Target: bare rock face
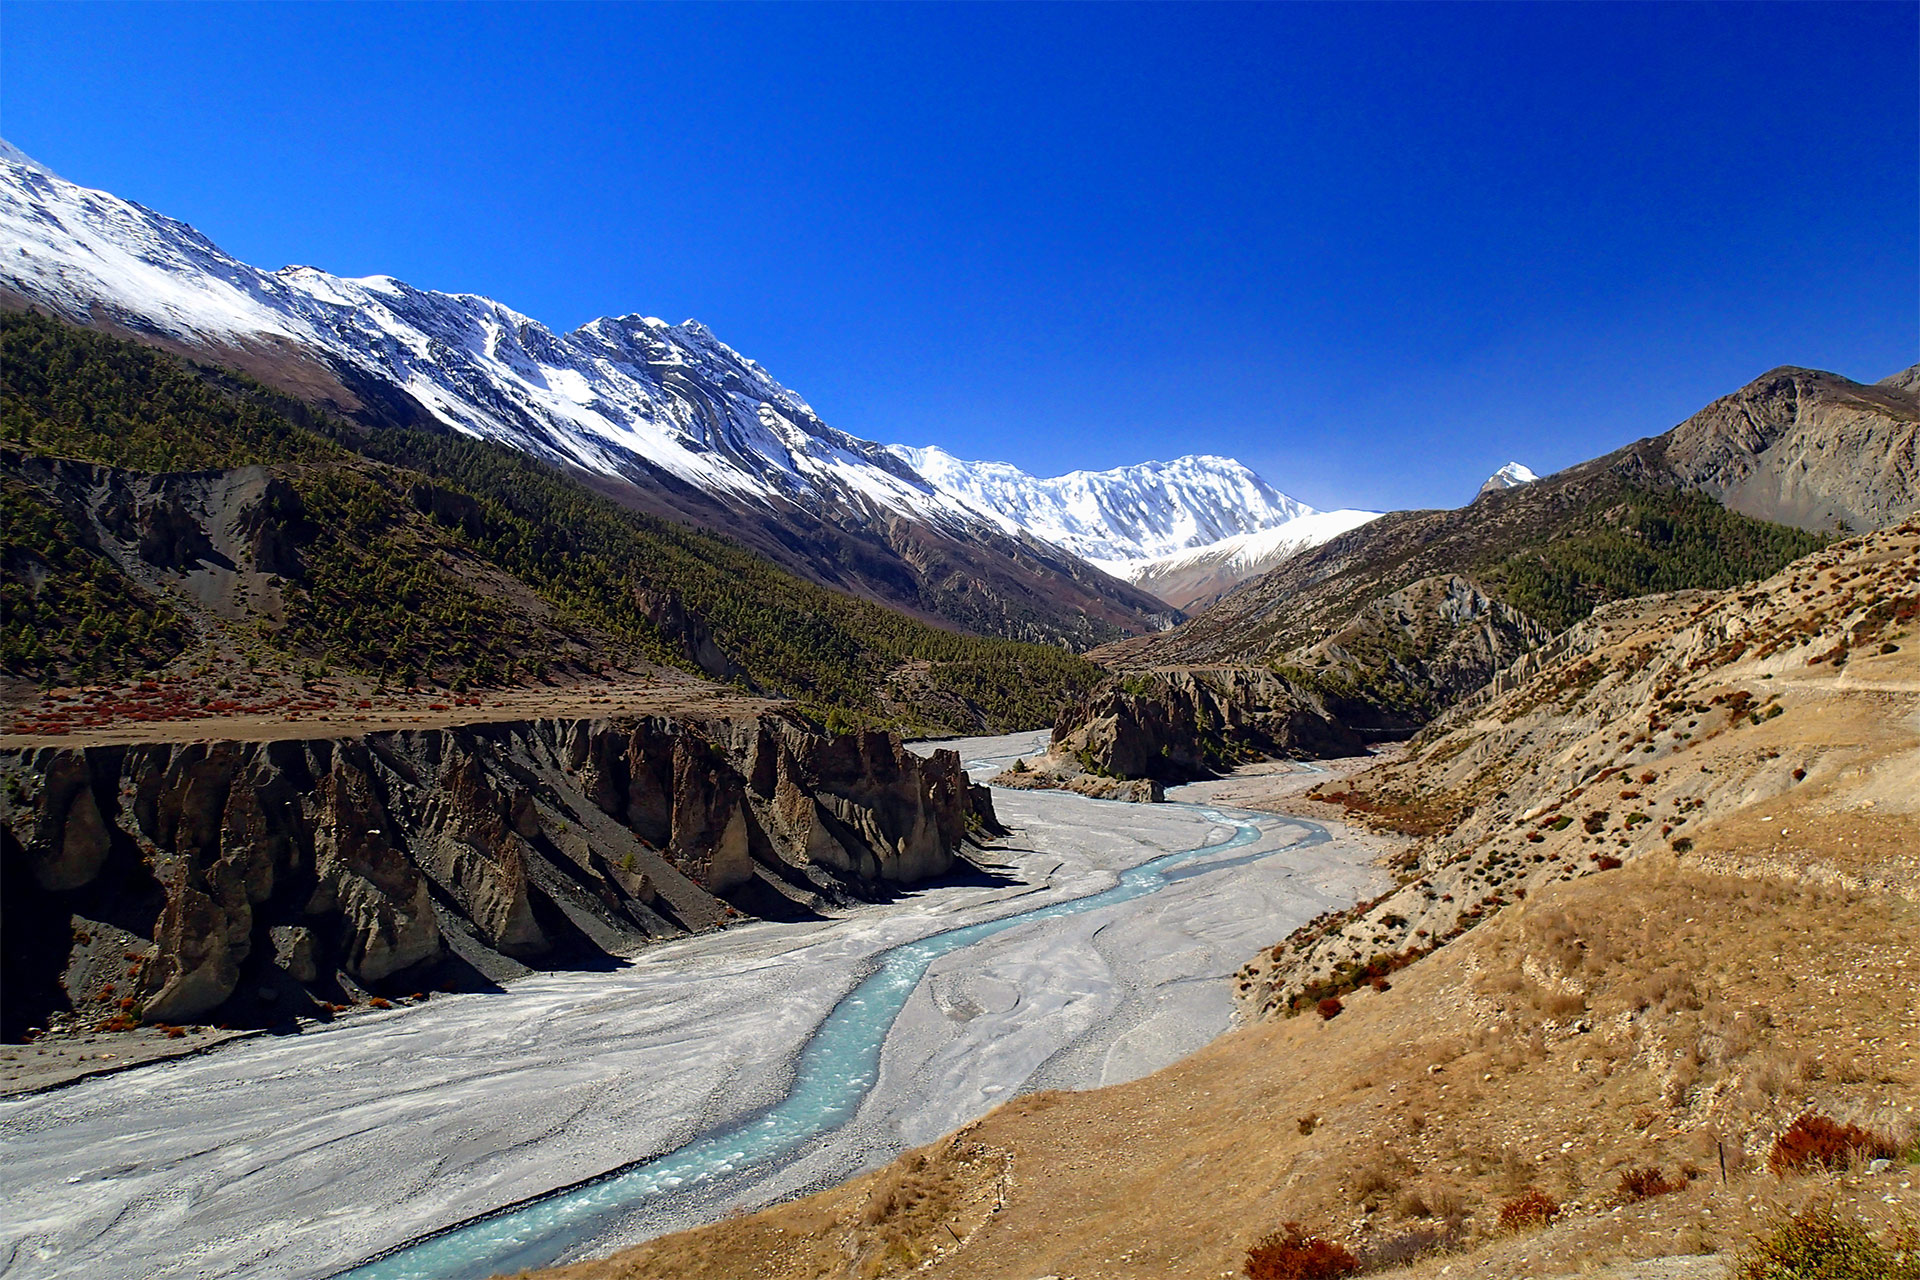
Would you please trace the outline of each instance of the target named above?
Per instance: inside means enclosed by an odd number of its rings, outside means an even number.
[[[998,829],[985,789],[971,786],[954,751],[923,759],[884,733],[821,736],[799,721],[772,716],[703,722],[655,718],[523,722],[337,739],[21,751],[0,759],[8,780],[0,807],[0,846],[8,862],[8,928],[29,917],[71,919],[74,937],[116,932],[152,945],[113,991],[65,990],[69,1004],[134,1009],[150,1021],[186,1021],[243,1005],[251,991],[276,990],[273,1017],[285,1016],[288,980],[329,1001],[384,986],[407,992],[453,964],[500,974],[622,953],[656,939],[714,926],[738,911],[720,896],[774,892],[842,899],[878,882],[907,883],[947,872],[969,831]],[[77,984],[83,968],[55,953],[67,931],[46,929],[28,969],[61,970]],[[8,1001],[44,1020],[48,994],[17,985],[10,959]]]
[[[272,926],[270,934],[274,950],[274,963],[297,982],[310,983],[317,981],[319,974],[316,958],[316,941],[311,930],[303,926]]]
[[[1869,387],[1830,373],[1783,366],[1699,411],[1661,439],[1666,463],[1678,475],[1746,514],[1812,529],[1876,529],[1890,524],[1920,508],[1920,401],[1913,369]]]
[[[66,890],[87,883],[97,874],[109,850],[109,840],[91,789],[91,780],[83,760],[68,757],[58,760],[46,776],[41,818],[35,840],[30,845],[34,878],[43,889]]]
[[[1062,714],[1054,729],[1050,754],[1076,760],[1086,772],[1112,778],[1183,782],[1206,778],[1247,760],[1272,757],[1323,757],[1359,754],[1365,746],[1355,733],[1329,716],[1313,695],[1267,669],[1223,667],[1138,672],[1109,678]]]

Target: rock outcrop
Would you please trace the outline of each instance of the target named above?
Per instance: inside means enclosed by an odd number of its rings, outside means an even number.
[[[1049,757],[1076,762],[1084,772],[1104,777],[1177,783],[1205,778],[1249,760],[1276,757],[1326,757],[1359,754],[1365,747],[1359,735],[1331,718],[1315,695],[1265,668],[1222,667],[1147,671],[1109,678],[1061,713],[1053,733]]]
[[[995,826],[990,800],[949,750],[924,760],[884,733],[822,736],[796,720],[769,715],[731,720],[551,720],[298,740],[22,750],[1,758],[0,840],[7,867],[7,1018],[10,1032],[65,1008],[178,1023],[220,1012],[224,1021],[275,1020],[316,1000],[512,975],[527,966],[597,962],[655,939],[710,927],[737,913],[788,914],[946,873],[968,833]]]
[[[1920,397],[1913,391],[1914,369],[1870,386],[1817,370],[1783,366],[1711,404],[1660,438],[1665,464],[1686,483],[1710,493],[1731,508],[1759,518],[1811,528],[1867,530],[1887,526],[1920,508]]]

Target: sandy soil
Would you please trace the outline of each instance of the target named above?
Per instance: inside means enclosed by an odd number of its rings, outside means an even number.
[[[438,996],[422,1008],[373,1014],[301,1036],[253,1038],[212,1052],[0,1102],[0,1197],[10,1208],[0,1234],[0,1272],[10,1276],[320,1275],[471,1215],[666,1149],[763,1106],[782,1090],[795,1052],[880,948],[955,925],[1113,884],[1118,869],[1226,833],[1189,807],[1109,805],[1069,795],[1003,793],[996,798],[1015,834],[996,851],[1002,873],[920,892],[816,925],[755,924],[654,948],[612,974],[538,974],[497,995]],[[1236,856],[1146,899],[1006,933],[937,963],[895,1025],[882,1061],[882,1078],[854,1123],[792,1162],[605,1225],[600,1250],[835,1182],[980,1115],[999,1100],[1042,1085],[1082,1087],[1137,1078],[1204,1045],[1228,1025],[1227,976],[1278,921],[1295,923],[1368,892],[1380,879],[1367,848],[1339,841],[1289,852],[1302,827],[1273,818],[1254,849],[1284,850],[1265,860]],[[946,743],[983,771],[1021,740]]]
[[[155,1027],[142,1027],[126,1033],[44,1036],[31,1043],[0,1045],[0,1096],[41,1091],[88,1077],[109,1074],[148,1063],[200,1053],[218,1045],[263,1033],[212,1028],[180,1028],[181,1035],[171,1036]]]

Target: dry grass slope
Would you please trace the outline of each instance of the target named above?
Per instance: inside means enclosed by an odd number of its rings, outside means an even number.
[[[1624,603],[1596,615],[1576,644],[1516,686],[1435,726],[1405,757],[1328,787],[1362,814],[1451,808],[1465,816],[1411,848],[1399,891],[1268,952],[1242,975],[1251,1023],[1160,1074],[1099,1092],[1020,1097],[949,1141],[992,1153],[997,1200],[976,1194],[939,1251],[894,1251],[861,1208],[941,1157],[937,1146],[830,1192],[567,1270],[569,1277],[921,1275],[1006,1280],[1239,1276],[1250,1246],[1292,1221],[1398,1276],[1557,1276],[1644,1259],[1752,1250],[1790,1213],[1821,1206],[1888,1243],[1920,1203],[1920,635],[1920,524],[1824,550],[1755,588]],[[1879,1136],[1896,1154],[1882,1167],[1865,1148],[1769,1169],[1777,1141],[1811,1114]],[[1374,956],[1433,948],[1421,958],[1343,992],[1338,1017],[1284,1017],[1292,996]],[[1711,1259],[1662,1274],[1726,1275]]]

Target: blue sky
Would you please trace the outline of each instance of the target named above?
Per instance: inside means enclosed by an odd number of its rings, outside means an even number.
[[[1862,5],[871,6],[45,5],[0,4],[0,133],[60,173],[190,221],[235,255],[270,269],[291,262],[492,296],[560,329],[612,312],[699,318],[853,434],[1008,460],[1043,473],[1201,451],[1234,455],[1315,506],[1455,505],[1509,456],[1546,472],[1657,431],[1775,364],[1810,364],[1871,381],[1920,358],[1920,5]]]

